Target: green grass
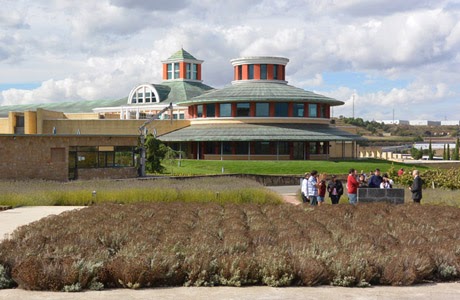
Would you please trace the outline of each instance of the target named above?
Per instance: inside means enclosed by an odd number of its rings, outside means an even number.
[[[179,168],[178,163],[170,164],[164,161],[163,164],[166,168],[165,174],[170,175],[191,175],[214,174],[221,174],[223,167],[224,173],[257,174],[297,175],[303,174],[314,169],[321,173],[334,174],[347,174],[351,167],[359,171],[363,170],[367,173],[371,170],[378,168],[386,172],[393,166],[396,170],[400,168],[411,169],[411,168],[428,169],[425,167],[412,165],[386,161],[387,160],[368,159],[364,160],[342,161],[229,161],[189,160],[182,160]]]

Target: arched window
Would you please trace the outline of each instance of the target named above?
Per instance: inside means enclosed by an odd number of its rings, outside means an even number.
[[[131,91],[128,98],[128,104],[144,104],[157,103],[161,100],[157,91],[153,85],[151,84],[143,84],[136,87],[132,90]]]

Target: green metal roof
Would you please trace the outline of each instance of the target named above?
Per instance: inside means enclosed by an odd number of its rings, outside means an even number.
[[[219,90],[212,91],[187,101],[179,102],[180,105],[189,105],[201,103],[221,102],[263,101],[282,101],[305,102],[326,103],[333,106],[342,105],[345,103],[344,102],[292,86],[283,83],[267,82],[245,82],[243,83],[237,83]]]
[[[198,124],[189,126],[163,135],[159,137],[160,140],[168,142],[207,141],[347,141],[362,140],[362,137],[338,129],[329,125],[311,124],[253,124],[245,123],[243,124]]]
[[[67,113],[91,113],[93,108],[100,107],[110,107],[117,106],[126,105],[127,101],[127,97],[115,100],[99,100],[83,101],[61,102],[49,103],[31,104],[0,106],[0,117],[7,117],[9,111],[19,112],[30,111],[35,111],[39,108]]]
[[[180,102],[187,101],[208,91],[213,90],[213,88],[200,82],[186,81],[178,80],[180,81],[165,81],[160,84],[162,85],[154,85],[158,92],[160,93],[159,89],[165,90],[169,89],[167,96],[168,97],[164,97],[160,94],[161,102],[166,102],[176,104]]]
[[[188,52],[181,48],[181,49],[168,58],[168,62],[170,60],[181,60],[186,59],[197,60],[195,57]]]

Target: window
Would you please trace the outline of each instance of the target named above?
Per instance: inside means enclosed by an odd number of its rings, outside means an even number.
[[[174,65],[170,63],[168,64],[167,65],[167,79],[173,79],[173,66],[171,65]]]
[[[220,104],[220,117],[231,117],[232,115],[231,108],[231,104],[229,103],[223,103],[225,104]]]
[[[296,117],[304,117],[304,104],[302,103],[294,103],[293,108],[293,116]]]
[[[290,154],[289,149],[289,143],[287,142],[278,142],[278,154],[281,155],[286,155]]]
[[[143,103],[144,101],[144,93],[140,90],[138,90],[137,93],[137,97],[138,103]]]
[[[320,117],[322,118],[326,118],[327,116],[327,109],[328,109],[327,105],[323,104],[322,106],[321,104],[320,111]]]
[[[254,66],[253,64],[249,64],[248,67],[248,79],[254,79]]]
[[[215,104],[206,104],[206,117],[211,118],[215,117]]]
[[[156,102],[156,91],[154,87],[149,85],[141,85],[134,90],[134,92],[132,92],[132,96],[128,101],[129,104],[144,103],[152,103]]]
[[[309,117],[316,118],[317,116],[317,104],[310,104],[308,105],[309,109]]]
[[[197,105],[197,116],[198,118],[202,118],[203,116],[203,105]]]
[[[258,117],[268,117],[269,115],[269,103],[256,103],[256,107],[255,116]]]
[[[174,79],[176,79],[180,78],[179,63],[174,63]]]
[[[260,79],[267,79],[267,65],[265,64],[261,64],[260,67]]]
[[[223,142],[222,145],[223,145],[222,154],[232,154],[232,147],[231,142]]]
[[[273,79],[276,80],[278,79],[278,65],[273,65]]]
[[[275,103],[275,117],[288,117],[288,103]]]
[[[250,116],[250,104],[248,103],[237,103],[237,107],[236,116],[239,117],[246,117]]]
[[[317,152],[317,143],[315,142],[310,142],[309,145],[309,153],[312,154],[316,154]]]
[[[192,64],[188,63],[186,65],[186,79],[191,79],[191,65]]]
[[[270,142],[255,142],[254,145],[254,153],[256,154],[263,155],[272,154],[271,151]]]
[[[239,65],[237,71],[238,69],[238,74],[237,78],[238,80],[242,80],[242,65]]]
[[[248,154],[249,148],[248,149],[249,145],[248,142],[235,142],[235,154],[240,154],[240,155],[244,154]]]
[[[192,80],[196,80],[198,79],[197,75],[198,71],[198,65],[196,64],[192,64],[192,74],[191,78]]]

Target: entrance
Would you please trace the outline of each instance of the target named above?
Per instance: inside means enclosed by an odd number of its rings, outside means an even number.
[[[293,142],[293,159],[296,160],[305,160],[305,143],[303,142]]]

